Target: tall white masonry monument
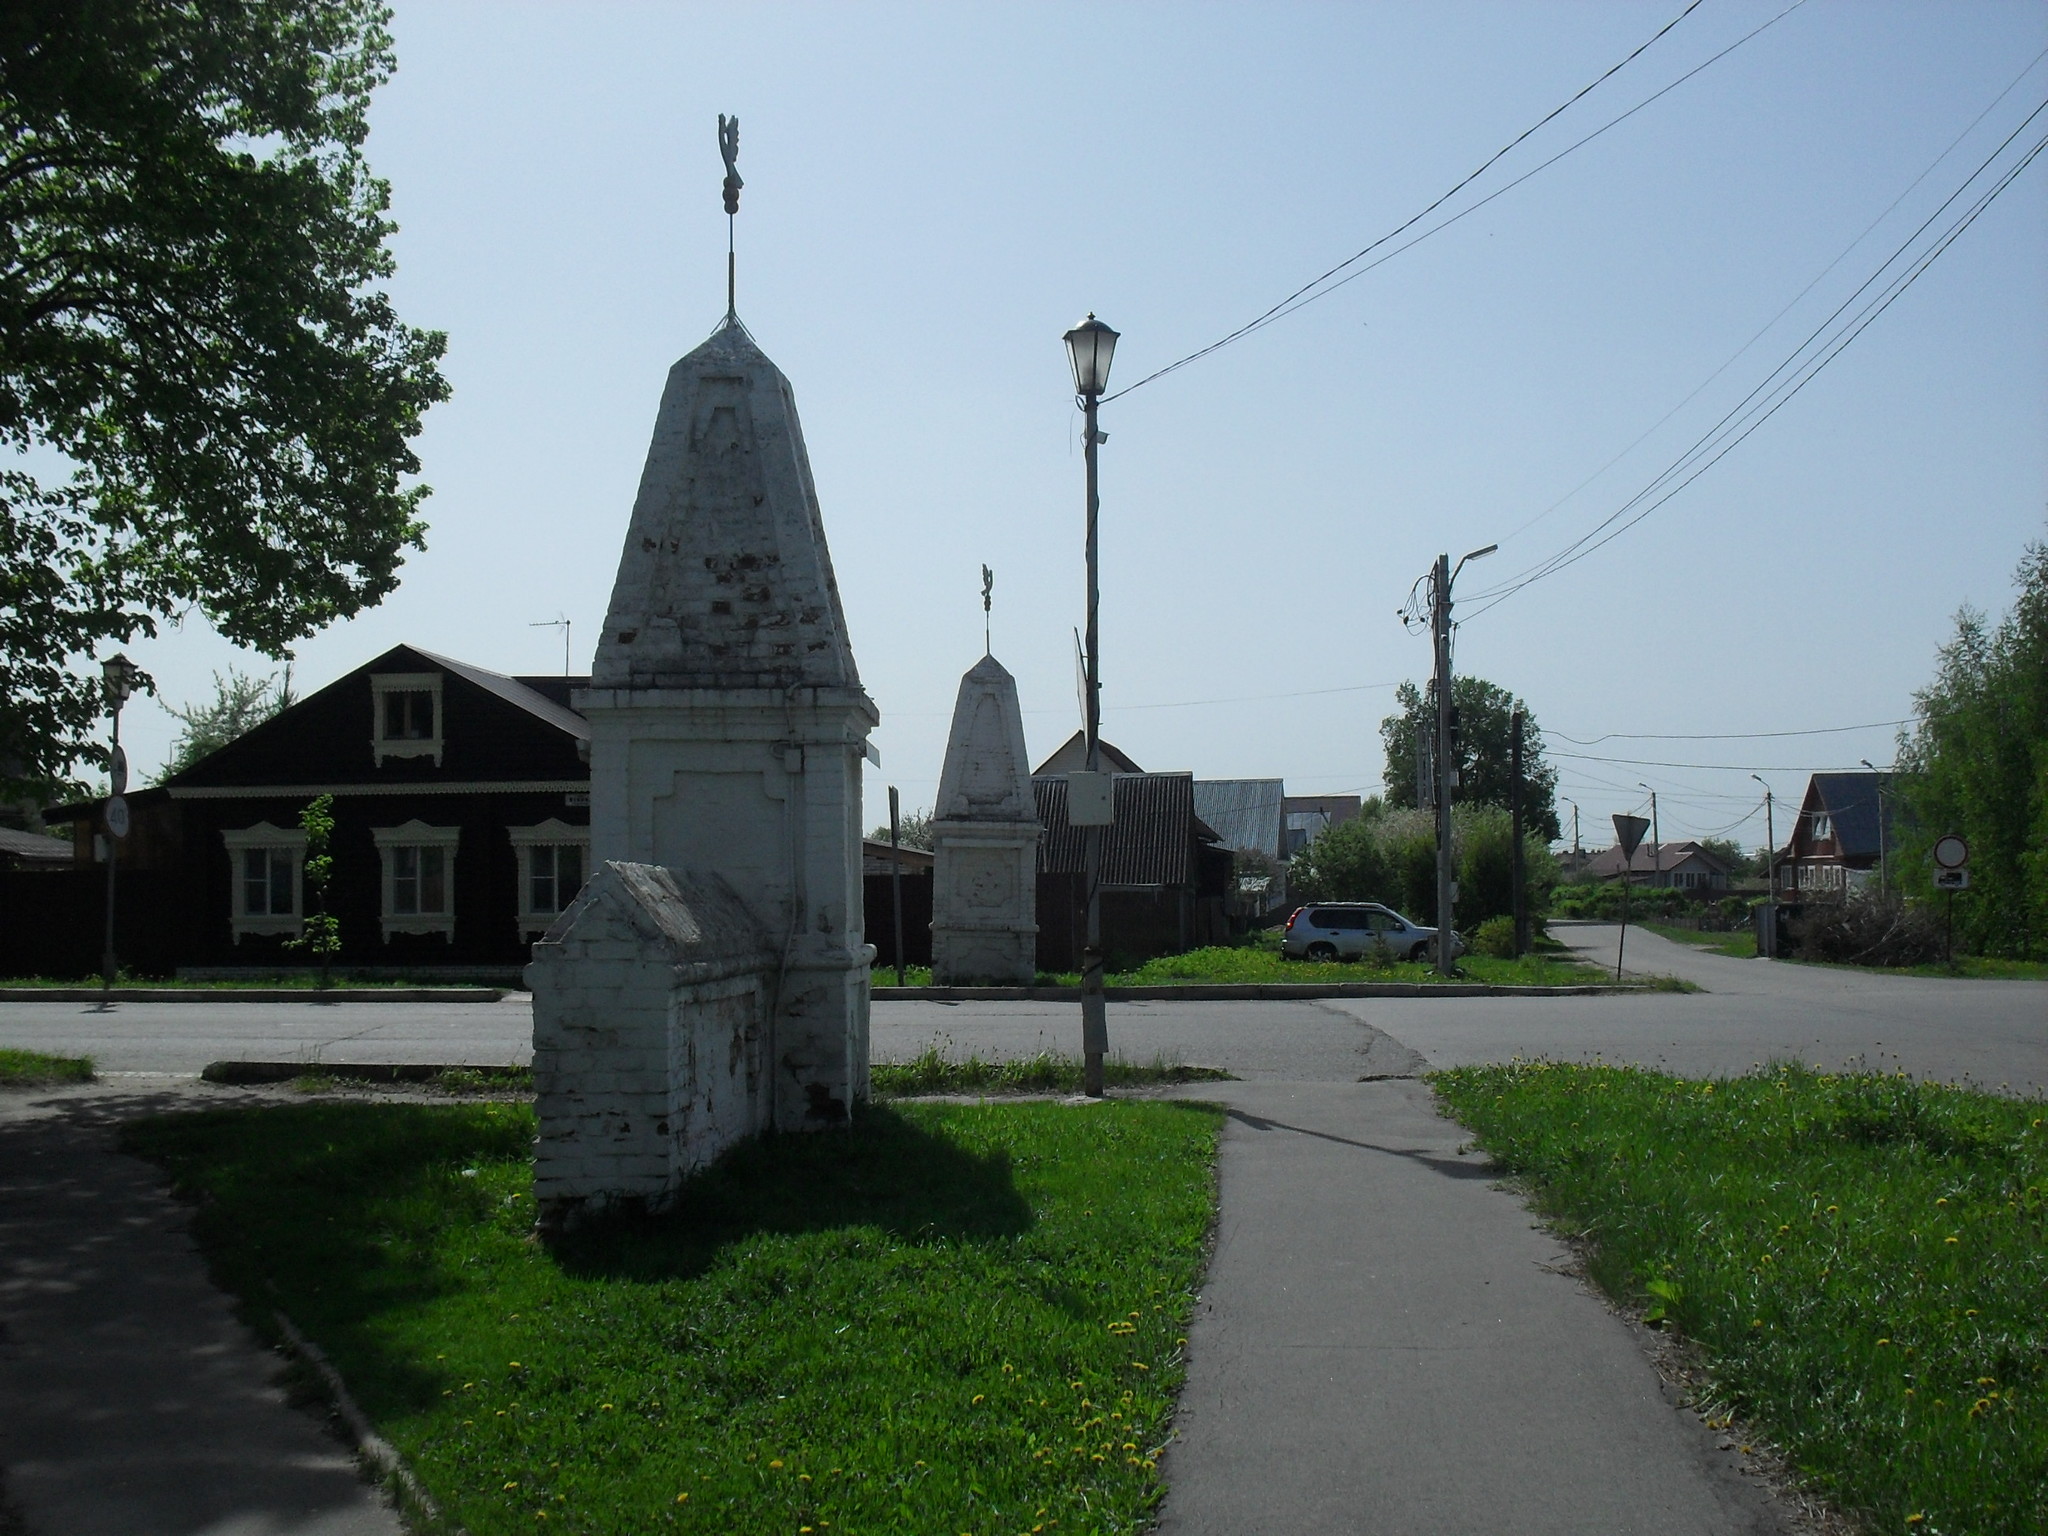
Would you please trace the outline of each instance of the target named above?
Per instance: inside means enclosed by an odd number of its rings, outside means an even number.
[[[862,762],[880,714],[858,680],[791,385],[730,310],[717,330],[669,371],[588,687],[574,698],[590,725],[592,882],[534,952],[536,1088],[542,1122],[535,1191],[545,1201],[658,1200],[725,1145],[761,1129],[796,1130],[842,1123],[868,1088],[870,947],[864,942],[860,824]],[[729,214],[737,208],[737,124],[721,119]]]
[[[932,929],[933,981],[938,984],[1030,984],[1036,975],[1036,879],[1039,830],[1015,680],[992,655],[986,655],[961,679],[931,827],[935,860]]]

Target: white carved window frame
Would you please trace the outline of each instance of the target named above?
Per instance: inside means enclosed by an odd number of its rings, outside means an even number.
[[[385,943],[394,933],[437,934],[452,941],[455,918],[455,873],[461,833],[460,827],[435,827],[415,819],[397,827],[372,828],[372,836],[379,850],[381,865],[381,927]],[[434,912],[398,913],[396,909],[396,879],[400,849],[420,851],[438,850],[442,856],[442,910]]]
[[[532,875],[533,851],[538,848],[574,847],[580,850],[584,883],[590,878],[590,828],[586,825],[571,825],[552,817],[531,827],[511,827],[507,829],[517,860],[517,921],[522,937],[543,935],[573,900],[575,892],[563,900],[558,893],[558,909],[552,912],[542,912],[532,907]]]
[[[245,935],[299,935],[303,929],[304,900],[303,877],[307,834],[299,828],[281,828],[266,821],[242,829],[224,829],[221,834],[228,853],[231,879],[230,916],[234,942],[238,944]],[[289,858],[291,885],[291,913],[251,912],[247,908],[246,853],[258,850],[273,854],[282,850]]]
[[[444,676],[441,672],[372,674],[370,678],[373,704],[372,735],[373,760],[380,768],[386,758],[432,757],[437,768],[442,765],[445,731],[443,687]],[[386,735],[386,699],[391,694],[429,692],[432,699],[433,729],[426,738],[393,738]]]

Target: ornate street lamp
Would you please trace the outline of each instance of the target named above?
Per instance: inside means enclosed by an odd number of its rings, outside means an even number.
[[[106,909],[102,965],[103,977],[102,1009],[110,1006],[117,969],[115,945],[115,918],[117,846],[128,830],[126,801],[127,767],[119,739],[120,709],[132,693],[141,672],[122,654],[117,654],[102,663],[103,686],[111,717],[111,747],[109,765],[109,797],[104,810],[103,820],[107,857]]]
[[[1084,413],[1086,525],[1085,749],[1090,784],[1100,783],[1100,686],[1098,636],[1098,446],[1107,439],[1096,424],[1099,401],[1106,388],[1118,334],[1090,313],[1082,323],[1065,333],[1078,405]],[[1100,906],[1101,824],[1091,821],[1085,828],[1086,933],[1082,969],[1084,1092],[1096,1098],[1104,1093],[1103,1064],[1107,1049]],[[1076,805],[1070,784],[1069,812],[1072,817]]]

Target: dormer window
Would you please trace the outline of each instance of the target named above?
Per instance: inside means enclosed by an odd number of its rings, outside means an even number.
[[[1831,817],[1825,813],[1817,813],[1812,817],[1811,839],[1816,844],[1830,840],[1832,836],[1832,828]]]
[[[371,681],[373,697],[373,760],[380,767],[387,758],[432,757],[438,768],[443,756],[443,677],[441,672],[372,674]]]

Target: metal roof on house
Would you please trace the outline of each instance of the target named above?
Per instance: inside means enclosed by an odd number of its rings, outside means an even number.
[[[1085,735],[1078,730],[1033,771],[1034,776],[1059,774],[1085,769]],[[1142,774],[1144,770],[1119,749],[1104,738],[1099,743],[1102,770],[1121,773]]]
[[[1101,878],[1105,886],[1177,886],[1194,881],[1192,862],[1196,840],[1215,841],[1217,836],[1195,816],[1192,773],[1116,774],[1112,781],[1112,825],[1104,829]],[[1071,826],[1067,818],[1067,783],[1064,775],[1047,775],[1032,779],[1039,822],[1044,831],[1039,847],[1038,868],[1041,873],[1080,874],[1085,871],[1085,830]]]
[[[1710,872],[1726,875],[1734,873],[1723,860],[1694,841],[1665,842],[1657,846],[1653,866],[1651,845],[1646,838],[1636,849],[1629,863],[1630,873],[1664,873],[1676,871],[1695,863]],[[1622,867],[1619,848],[1611,846],[1587,856],[1582,867],[1586,873],[1606,877],[1617,875]]]
[[[0,860],[13,859],[33,864],[69,864],[73,859],[73,846],[70,841],[42,834],[0,826]]]
[[[1816,773],[1811,776],[1809,800],[1816,798],[1832,820],[1836,852],[1842,857],[1877,856],[1881,853],[1879,826],[1880,811],[1890,812],[1879,792],[1882,776],[1866,771]]]
[[[590,727],[585,717],[518,679],[408,645],[414,653],[459,676],[579,740],[589,739]],[[573,680],[587,685],[587,679]]]
[[[1284,782],[1274,779],[1196,780],[1193,785],[1194,813],[1216,832],[1221,842],[1231,848],[1255,851],[1277,860],[1282,857]]]

